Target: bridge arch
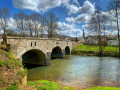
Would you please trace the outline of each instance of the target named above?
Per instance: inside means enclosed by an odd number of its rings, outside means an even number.
[[[65,55],[70,55],[70,48],[71,47],[67,46],[65,48]]]
[[[58,58],[64,57],[63,56],[62,49],[58,46],[57,46],[53,48],[51,54],[51,59]]]
[[[44,52],[38,49],[33,49],[26,51],[22,56],[22,63],[26,66],[30,64],[31,65],[45,65],[46,60],[46,56],[45,56]]]

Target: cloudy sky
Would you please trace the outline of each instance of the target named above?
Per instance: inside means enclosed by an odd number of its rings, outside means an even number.
[[[107,3],[110,1],[108,0],[0,0],[0,8],[6,7],[10,9],[11,13],[11,18],[9,20],[9,28],[14,29],[16,28],[14,22],[13,18],[12,18],[14,14],[20,12],[18,11],[23,11],[27,14],[31,14],[35,12],[37,12],[41,14],[41,15],[47,12],[51,12],[50,11],[54,12],[59,19],[59,20],[58,24],[61,29],[60,34],[75,37],[77,32],[78,37],[81,37],[82,35],[83,28],[81,28],[85,25],[91,14],[92,13],[95,11],[95,7],[99,6],[100,7],[101,7],[103,11],[106,11]]]

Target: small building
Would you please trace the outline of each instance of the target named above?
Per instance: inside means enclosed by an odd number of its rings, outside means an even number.
[[[92,45],[98,45],[98,40],[99,42],[98,37],[99,36],[87,36],[89,37],[85,37],[85,44]],[[107,37],[105,36],[101,36],[101,42],[105,44],[107,44]]]
[[[118,37],[116,36],[111,36],[107,38],[108,42],[108,45],[112,45],[117,46],[119,45],[118,41]]]
[[[96,36],[87,36],[89,37],[85,37],[85,44],[96,45],[98,44],[98,40]]]

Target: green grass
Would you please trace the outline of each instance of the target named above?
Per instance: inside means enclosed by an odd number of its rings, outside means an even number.
[[[19,76],[24,77],[25,75],[23,71],[18,70],[17,72],[17,76]]]
[[[26,84],[29,86],[33,86],[38,90],[77,90],[77,89],[70,87],[63,87],[60,85],[51,81],[43,80],[39,80],[37,81],[30,81]]]
[[[33,86],[38,90],[79,90],[72,87],[64,87],[58,84],[51,81],[43,80],[40,80],[36,81],[30,81],[26,84],[29,86]],[[120,90],[120,88],[114,87],[92,87],[88,89],[82,89],[85,90]]]
[[[120,88],[112,87],[93,87],[89,89],[84,89],[87,90],[120,90]]]
[[[100,46],[90,45],[79,45],[81,46],[77,46],[72,49],[72,54],[85,55],[99,55],[99,50],[100,52],[99,47]],[[108,56],[118,56],[119,48],[117,47],[109,46],[105,46],[107,47],[103,47],[103,55]]]
[[[18,82],[14,82],[13,85],[10,86],[5,89],[0,89],[3,90],[21,90],[18,85]]]
[[[3,78],[0,78],[0,81],[4,83],[6,85],[10,84],[8,83],[10,82],[6,82]]]
[[[21,62],[15,59],[15,58],[12,52],[7,52],[5,51],[0,49],[0,53],[6,55],[6,58],[7,56],[8,60],[3,60],[5,61],[0,60],[0,67],[1,67],[5,65],[6,66],[10,66],[11,68],[15,68],[19,67],[23,68],[23,66]]]
[[[94,51],[98,52],[99,50],[99,46],[89,45],[80,45],[82,46],[77,46],[73,48],[73,50],[82,51]],[[118,52],[119,48],[118,47],[106,46],[105,48],[104,46],[104,51],[113,51]]]
[[[27,72],[27,69],[24,70],[23,68],[22,70],[23,66],[22,64],[19,60],[15,59],[15,58],[12,52],[9,52],[4,49],[2,49],[1,50],[1,45],[0,48],[0,54],[4,56],[2,57],[0,57],[0,67],[5,66],[9,68],[10,69],[16,70],[17,72],[17,76],[24,77]],[[3,90],[19,90],[19,87],[17,86],[18,82],[14,82],[12,86],[9,82],[7,82],[5,81],[2,76],[0,76],[0,81],[6,86],[4,87],[8,87],[7,88]],[[3,48],[3,45],[2,47]]]
[[[11,86],[5,89],[3,90],[22,90],[17,86]]]

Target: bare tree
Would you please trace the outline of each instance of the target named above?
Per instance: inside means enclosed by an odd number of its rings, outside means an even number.
[[[99,49],[99,53],[102,54],[103,52],[103,40],[102,39],[104,38],[105,39],[105,36],[103,38],[103,34],[104,36],[105,34],[105,28],[106,28],[105,24],[107,21],[107,16],[102,13],[100,8],[98,6],[96,9],[96,12],[92,14],[90,19],[87,25],[88,27],[87,28],[91,33],[92,31],[92,34],[96,35],[96,39],[98,40]]]
[[[114,22],[115,24],[116,20],[116,17],[115,19],[114,14],[113,10],[112,10],[107,13],[109,14],[108,17],[109,15],[107,22],[108,20],[109,25],[108,28],[110,32],[110,35],[109,33],[108,37],[112,35],[113,31],[117,30],[116,29]]]
[[[17,36],[16,32],[14,30],[10,29],[6,29],[6,32],[7,36]]]
[[[47,28],[48,38],[52,38],[55,33],[56,33],[56,29],[58,28],[58,24],[57,23],[59,19],[56,17],[54,13],[50,12],[46,15],[46,22],[47,26],[48,30]]]
[[[34,25],[34,29],[35,37],[38,37],[40,32],[40,28],[39,30],[40,24],[40,20],[42,16],[40,14],[36,13],[34,13],[33,15],[32,13],[33,20],[32,18]]]
[[[16,24],[17,28],[16,31],[20,34],[21,33],[20,22],[19,15],[18,14],[14,14],[14,20]]]
[[[26,14],[23,12],[19,12],[18,14],[14,14],[14,18],[17,26],[18,32],[19,30],[20,35],[24,36],[26,33]]]
[[[46,25],[45,27],[45,24],[46,20],[44,16],[42,16],[40,20],[40,24],[41,24],[39,28],[40,32],[40,37],[43,38],[44,33]]]
[[[116,22],[118,34],[118,38],[119,48],[119,57],[120,55],[120,36],[119,32],[120,34],[119,25],[119,16],[118,11],[120,8],[120,0],[110,0],[108,4],[108,9],[110,10],[114,10],[116,14]]]
[[[32,37],[34,32],[34,22],[33,24],[32,17],[34,16],[30,15],[26,15],[26,27],[28,28],[26,28],[28,32],[30,37]]]
[[[6,34],[6,29],[8,26],[8,20],[10,16],[10,12],[8,8],[4,7],[6,8],[1,9],[3,10],[0,9],[0,25],[3,30],[3,43],[7,43]]]

